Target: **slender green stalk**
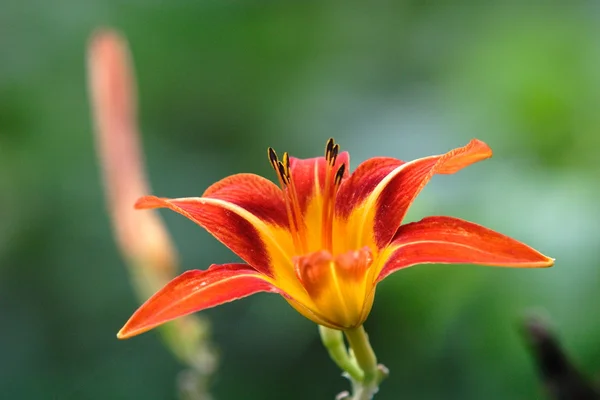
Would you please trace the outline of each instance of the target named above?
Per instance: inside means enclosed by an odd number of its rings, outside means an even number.
[[[378,372],[376,356],[372,348],[368,339],[368,336],[362,325],[359,327],[351,330],[345,331],[346,337],[353,352],[359,367],[364,371],[364,377],[362,381],[364,384],[368,384],[377,379]]]
[[[376,356],[371,346],[363,326],[345,331],[345,334],[353,354],[354,358],[363,372],[363,379],[359,381],[355,387],[355,391],[351,400],[371,400],[373,396],[378,390],[379,384],[386,374],[385,368],[378,366]]]
[[[328,328],[320,325],[319,328],[319,332],[323,343],[333,361],[338,365],[338,367],[347,373],[353,381],[359,382],[363,380],[363,372],[359,367],[354,359],[349,355],[345,345],[343,335],[341,331]]]
[[[378,391],[378,387],[382,380],[388,376],[388,370],[382,365],[378,365],[376,356],[369,342],[367,334],[362,325],[360,327],[345,331],[341,331],[319,326],[319,330],[322,341],[332,359],[345,373],[351,382],[353,392],[352,396],[347,392],[341,393],[335,398],[339,400],[371,400],[374,395]],[[349,344],[349,348],[346,347],[344,340],[344,333]]]

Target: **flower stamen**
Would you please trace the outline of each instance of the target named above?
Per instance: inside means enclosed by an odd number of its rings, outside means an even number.
[[[339,144],[336,144],[332,137],[326,142],[325,154],[325,158],[327,162],[327,168],[325,174],[325,183],[323,191],[322,225],[322,238],[323,248],[327,249],[331,251],[333,247],[333,240],[332,235],[333,227],[334,199],[344,174],[345,170],[345,164],[341,165],[332,177],[333,168],[336,162],[339,151]]]
[[[325,157],[327,161],[331,167],[335,164],[339,150],[339,144],[336,144],[333,138],[329,138],[326,144]]]
[[[275,150],[270,147],[268,149],[268,155],[270,162],[278,177],[279,183],[285,198],[286,211],[288,216],[290,229],[295,248],[303,253],[307,251],[306,236],[306,228],[303,219],[296,188],[294,181],[291,174],[289,155],[286,151],[284,154],[282,160],[279,160]]]

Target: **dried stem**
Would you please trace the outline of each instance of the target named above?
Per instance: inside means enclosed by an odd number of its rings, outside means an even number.
[[[549,327],[549,323],[539,316],[535,315],[527,317],[524,324],[524,333],[536,363],[541,378],[550,397],[557,400],[600,400],[600,391],[589,382],[570,360],[557,339]]]

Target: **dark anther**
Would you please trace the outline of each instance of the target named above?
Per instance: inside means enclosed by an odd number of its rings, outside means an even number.
[[[271,165],[277,170],[278,157],[274,149],[270,147],[268,149],[268,155]]]
[[[331,166],[335,165],[335,164],[339,150],[339,144],[335,144],[332,149],[331,156],[331,157],[329,161]]]
[[[336,172],[334,181],[335,185],[339,185],[341,182],[345,172],[345,164],[342,164]]]
[[[277,170],[282,180],[285,185],[289,184],[289,177],[286,173],[285,168],[282,162],[280,161],[278,161],[276,165],[277,165]]]
[[[325,157],[328,162],[330,161],[335,143],[334,139],[333,138],[329,138],[326,144]]]

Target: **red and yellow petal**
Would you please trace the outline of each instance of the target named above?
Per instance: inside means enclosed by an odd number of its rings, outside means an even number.
[[[352,231],[357,233],[346,246],[357,248],[364,246],[370,246],[375,249],[381,249],[389,244],[415,198],[434,174],[450,174],[481,160],[491,157],[491,149],[484,143],[475,139],[465,146],[451,151],[443,155],[427,157],[404,163],[398,160],[384,158],[365,162],[363,168],[355,179],[351,177],[341,186],[339,203],[336,207],[336,223],[338,232]],[[357,192],[361,195],[351,195]]]
[[[423,188],[435,174],[452,174],[474,163],[492,157],[492,152],[488,145],[481,141],[475,139],[463,147],[455,149],[443,155],[424,158],[410,162],[398,168],[393,172],[380,184],[378,196],[376,202],[376,210],[374,220],[375,239],[379,247],[385,246],[391,240],[402,221],[413,201]]]
[[[287,297],[283,296],[290,306],[291,306],[301,315],[319,325],[334,329],[342,330],[344,328],[337,325],[333,322],[327,319],[318,312],[315,305],[311,303],[301,302],[292,297]]]
[[[342,183],[336,196],[335,209],[335,215],[339,218],[348,218],[352,212],[361,204],[365,201],[381,181],[394,170],[405,163],[398,159],[387,157],[376,157],[367,160],[360,164],[352,174]]]
[[[254,174],[242,173],[227,177],[211,185],[204,193],[201,197],[219,199],[238,206],[249,212],[266,223],[286,228],[289,224],[283,195],[279,187],[269,180]]]
[[[302,214],[304,224],[306,228],[305,233],[306,253],[317,251],[323,247],[323,215],[325,207],[333,207],[333,196],[334,192],[330,189],[329,193],[324,193],[327,179],[327,175],[329,172],[330,185],[333,185],[334,174],[344,165],[344,179],[347,179],[349,167],[349,154],[346,152],[342,152],[337,155],[335,164],[331,167],[328,163],[325,157],[321,157],[309,159],[299,159],[290,157],[290,164],[291,176],[297,194],[299,206]]]
[[[403,225],[398,230],[392,243],[383,252],[382,257],[389,257],[378,274],[376,280],[378,282],[397,270],[419,264],[431,263],[454,264],[472,264],[524,268],[551,267],[555,261],[536,250],[514,239],[474,223],[451,217],[429,217],[420,221]]]
[[[275,267],[283,265],[291,270],[291,259],[294,249],[287,218],[284,201],[280,190],[271,182],[264,178],[250,174],[241,174],[229,177],[209,187],[204,197],[196,198],[164,199],[153,196],[142,197],[136,204],[136,208],[147,209],[166,207],[187,217],[204,228],[255,269],[271,277],[276,275]]]
[[[228,264],[224,265],[214,265],[206,270],[194,270],[188,271],[175,278],[143,304],[132,316],[118,333],[118,338],[125,339],[145,332],[157,326],[176,318],[248,296],[260,292],[282,293],[272,283],[270,279],[259,273],[249,266],[244,264]]]
[[[291,174],[298,196],[299,203],[302,211],[305,212],[310,205],[311,200],[319,199],[325,186],[326,176],[327,171],[331,169],[335,172],[340,168],[342,164],[345,164],[346,177],[349,170],[349,152],[340,152],[337,157],[333,169],[329,167],[325,157],[319,157],[308,159],[299,159],[294,157],[290,157],[290,166]]]

